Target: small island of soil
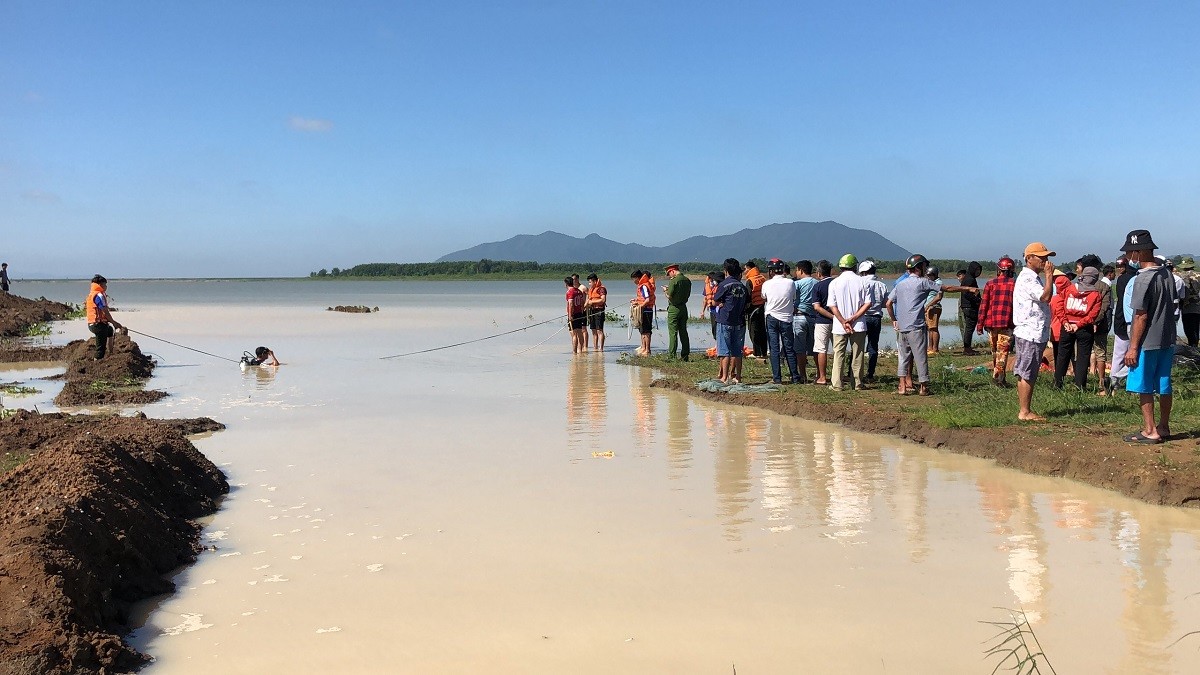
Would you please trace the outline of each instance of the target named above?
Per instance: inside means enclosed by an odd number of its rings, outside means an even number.
[[[364,305],[352,306],[346,306],[340,305],[335,307],[327,307],[327,311],[332,311],[348,313],[370,313],[377,312],[380,310],[378,306],[371,308]]]

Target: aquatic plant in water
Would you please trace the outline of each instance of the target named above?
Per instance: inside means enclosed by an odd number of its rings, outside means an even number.
[[[1000,661],[992,671],[993,675],[1002,670],[1014,672],[1020,675],[1040,675],[1044,673],[1054,675],[1055,671],[1049,662],[1024,612],[1005,609],[1009,614],[1010,619],[1002,621],[980,621],[998,628],[999,632],[988,641],[994,643],[983,651],[987,658],[999,657]]]

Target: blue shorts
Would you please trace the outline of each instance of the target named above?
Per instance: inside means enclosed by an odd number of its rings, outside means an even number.
[[[744,325],[732,325],[717,323],[717,351],[718,357],[740,357],[744,355],[745,329]]]
[[[1138,355],[1138,362],[1136,366],[1129,369],[1126,384],[1127,391],[1132,393],[1147,394],[1172,395],[1171,373],[1173,364],[1174,345],[1160,349],[1152,350],[1141,350]]]

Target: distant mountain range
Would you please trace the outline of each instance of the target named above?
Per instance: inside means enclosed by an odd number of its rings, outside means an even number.
[[[532,261],[540,263],[584,263],[617,262],[634,264],[672,262],[720,262],[730,257],[743,261],[752,258],[761,260],[776,257],[792,262],[801,259],[819,260],[823,258],[835,263],[844,253],[854,253],[859,259],[900,260],[906,259],[910,252],[872,230],[851,228],[833,221],[778,223],[721,236],[696,236],[662,247],[652,247],[634,243],[625,244],[610,240],[593,233],[581,238],[550,231],[535,235],[518,235],[504,241],[485,243],[442,256],[437,262],[493,260]]]

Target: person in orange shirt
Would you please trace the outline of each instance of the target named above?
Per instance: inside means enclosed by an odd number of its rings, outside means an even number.
[[[90,291],[85,302],[85,309],[89,331],[95,336],[95,360],[101,360],[106,356],[108,341],[114,334],[114,329],[123,330],[123,326],[112,318],[106,296],[108,282],[106,278],[100,275],[95,275],[91,281]]]
[[[765,321],[764,299],[762,295],[762,286],[767,279],[758,268],[754,260],[750,260],[746,264],[744,279],[750,291],[750,298],[746,308],[746,323],[749,337],[752,344],[754,357],[767,358],[767,337]]]
[[[702,309],[702,316],[707,314],[710,319],[712,335],[715,341],[717,332],[716,314],[717,308],[713,299],[718,286],[720,282],[724,277],[723,273],[714,271],[707,274],[705,282],[704,297]]]
[[[634,310],[634,318],[637,324],[641,340],[640,346],[635,353],[640,356],[649,356],[651,349],[651,340],[654,320],[655,298],[655,282],[649,272],[645,272],[639,269],[631,273],[631,278],[636,286],[635,297],[629,302]]]

